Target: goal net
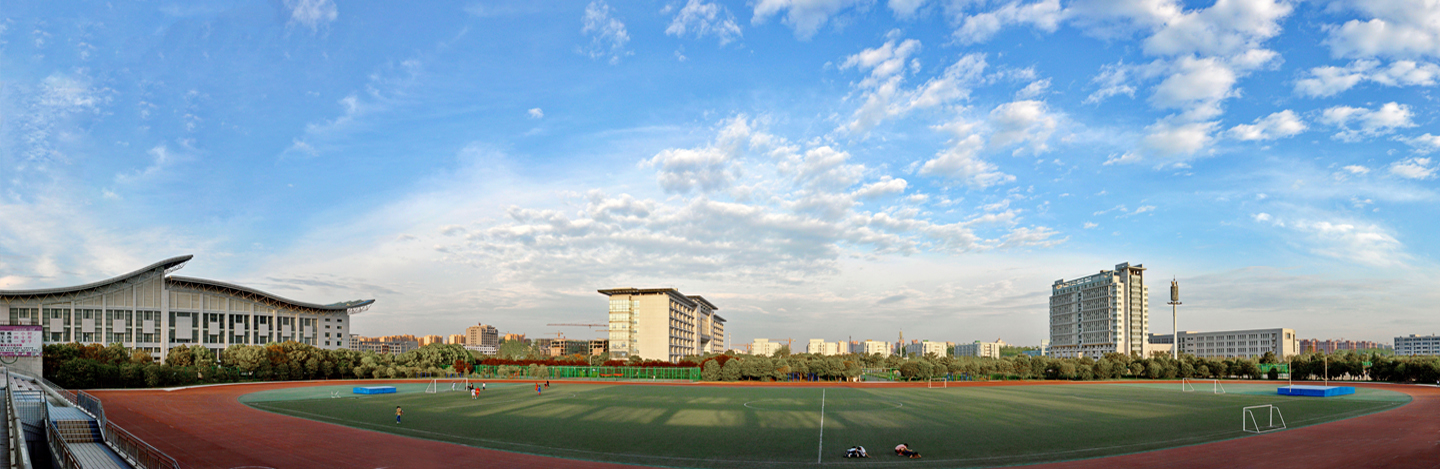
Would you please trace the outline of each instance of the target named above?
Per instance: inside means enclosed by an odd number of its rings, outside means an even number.
[[[1273,431],[1283,430],[1287,428],[1281,412],[1279,408],[1269,404],[1263,405],[1250,406],[1242,408],[1242,430],[1249,433],[1265,433]],[[1263,426],[1259,424],[1259,416],[1264,414],[1267,423]]]
[[[1182,392],[1194,392],[1198,389],[1211,388],[1213,394],[1226,394],[1224,386],[1219,380],[1213,379],[1202,379],[1198,380],[1186,378],[1182,379]]]
[[[928,383],[928,388],[947,388],[949,379],[945,378],[931,378]]]
[[[467,376],[462,378],[448,379],[432,379],[432,381],[427,387],[425,393],[431,393],[453,391],[465,391],[470,384]]]

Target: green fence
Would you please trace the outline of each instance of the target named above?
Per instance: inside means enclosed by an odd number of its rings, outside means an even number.
[[[682,380],[697,381],[701,379],[701,368],[657,367],[616,367],[594,366],[542,366],[502,365],[496,366],[478,365],[473,374],[488,378],[513,379],[585,379],[608,380]]]

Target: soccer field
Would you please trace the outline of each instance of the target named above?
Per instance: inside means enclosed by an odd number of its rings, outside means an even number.
[[[1241,428],[1241,407],[1262,404],[1276,404],[1291,429],[1395,408],[1410,401],[1408,395],[1360,387],[1355,395],[1325,398],[1275,396],[1276,384],[1224,383],[1228,393],[1181,392],[1179,384],[1120,383],[1019,386],[928,388],[823,388],[614,385],[610,384],[556,384],[537,397],[530,383],[494,383],[475,401],[463,392],[424,393],[425,384],[397,384],[399,394],[351,396],[349,386],[326,386],[265,391],[241,397],[244,403],[263,410],[341,425],[493,449],[588,460],[683,467],[738,467],[834,464],[979,467],[1100,457],[1249,436]],[[919,460],[896,458],[890,448],[904,441],[924,456]],[[845,447],[863,444],[873,456],[866,460],[843,460]],[[393,422],[396,405],[404,407],[404,424]],[[345,398],[330,398],[338,389]]]

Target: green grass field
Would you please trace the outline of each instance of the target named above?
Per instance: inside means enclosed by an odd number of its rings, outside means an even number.
[[[1386,410],[1405,404],[1411,398],[1397,392],[1360,388],[1355,395],[1329,398],[1284,397],[1275,395],[1275,384],[1225,383],[1228,393],[1180,392],[1179,385],[1120,383],[1073,385],[882,389],[615,385],[599,383],[555,385],[538,398],[531,383],[492,383],[478,401],[461,392],[424,393],[425,384],[399,384],[397,395],[351,396],[349,386],[329,386],[265,391],[241,397],[243,403],[272,412],[359,428],[494,449],[568,458],[649,465],[715,468],[831,464],[980,467],[1099,457],[1246,437],[1240,426],[1242,406],[1276,404],[1291,429]],[[890,449],[904,441],[924,456],[917,460],[897,458]],[[866,460],[844,460],[844,449],[857,444],[865,446],[873,456]],[[394,424],[394,407],[405,409],[404,425]],[[345,398],[329,398],[338,389]]]

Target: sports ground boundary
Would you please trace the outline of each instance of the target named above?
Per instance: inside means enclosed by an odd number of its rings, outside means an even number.
[[[474,467],[543,467],[566,468],[635,467],[618,464],[549,457],[479,448],[324,423],[259,410],[241,403],[239,396],[265,390],[332,385],[428,383],[430,379],[407,380],[347,380],[245,383],[180,388],[132,390],[93,390],[105,403],[108,418],[178,460],[183,467],[208,468],[262,467],[285,468],[386,467]],[[1333,467],[1440,468],[1440,387],[1361,383],[1345,383],[1409,394],[1412,402],[1390,410],[1268,434],[1139,453],[1028,466],[1049,469],[1075,469],[1129,467],[1215,468],[1222,467],[1264,467],[1268,469],[1307,469]],[[717,383],[631,382],[551,380],[555,383],[683,386],[880,388],[927,387],[927,383],[834,383],[830,382],[776,383]],[[1117,382],[986,381],[949,383],[951,387],[1112,384]],[[1170,383],[1179,385],[1179,381],[1121,381],[1117,383]],[[535,380],[494,380],[527,383]]]

